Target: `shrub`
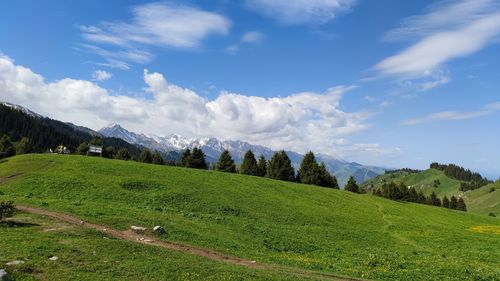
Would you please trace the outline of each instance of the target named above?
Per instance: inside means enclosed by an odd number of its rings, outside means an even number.
[[[14,201],[4,201],[0,202],[0,221],[4,219],[4,218],[11,217],[15,214],[15,208],[13,202]]]

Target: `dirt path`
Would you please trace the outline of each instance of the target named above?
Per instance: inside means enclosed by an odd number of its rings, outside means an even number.
[[[138,233],[132,230],[128,230],[122,231],[110,228],[102,225],[85,222],[74,216],[58,212],[51,211],[44,209],[30,207],[17,204],[16,208],[22,211],[51,218],[57,220],[102,232],[119,239],[143,244],[165,248],[194,255],[208,258],[214,260],[261,270],[270,270],[279,273],[301,277],[312,278],[323,280],[337,280],[341,281],[354,280],[361,280],[358,279],[321,272],[312,271],[275,265],[265,264],[232,256],[219,252],[184,244],[162,241],[151,235],[146,233]]]
[[[22,175],[22,173],[15,173],[15,174],[3,177],[0,177],[0,185],[3,184],[4,184],[12,180],[13,180]]]

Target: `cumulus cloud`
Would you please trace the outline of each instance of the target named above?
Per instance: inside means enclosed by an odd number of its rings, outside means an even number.
[[[446,1],[432,7],[429,12],[423,15],[411,17],[403,21],[400,27],[389,32],[386,37],[391,40],[417,40],[414,44],[399,53],[382,60],[373,68],[382,75],[397,76],[407,78],[420,78],[436,70],[448,61],[458,58],[468,56],[482,49],[494,41],[500,33],[500,11],[498,1],[488,0],[463,0],[459,1]]]
[[[126,69],[126,62],[147,63],[152,59],[152,54],[143,46],[154,46],[179,49],[194,48],[198,47],[204,39],[211,35],[225,35],[230,31],[231,21],[222,15],[212,12],[202,10],[194,7],[166,2],[154,2],[132,7],[132,19],[128,22],[101,22],[100,24],[87,26],[83,25],[78,26],[82,37],[93,44],[87,45],[87,49],[103,57],[111,67],[116,66]],[[109,49],[111,45],[119,49]],[[95,47],[96,43],[101,47]]]
[[[288,25],[311,24],[323,24],[333,20],[338,14],[349,10],[355,4],[356,0],[276,0],[272,1],[264,0],[247,0],[245,5],[249,9],[276,20],[281,23]]]
[[[101,81],[109,80],[112,76],[112,74],[106,71],[102,70],[96,70],[92,75],[92,77],[94,80]]]
[[[406,120],[401,123],[404,125],[414,125],[427,123],[431,123],[441,121],[456,121],[461,120],[472,119],[490,115],[496,112],[500,111],[500,102],[485,105],[482,109],[475,111],[445,111],[433,113],[426,116],[413,119]]]
[[[0,56],[0,100],[6,101],[26,106],[34,111],[49,117],[82,125],[97,129],[110,123],[119,123],[130,129],[141,133],[163,135],[175,133],[187,136],[213,136],[228,139],[238,139],[279,149],[287,148],[303,152],[311,149],[318,152],[342,155],[342,147],[349,147],[344,140],[348,135],[368,129],[367,121],[372,114],[365,112],[346,112],[341,109],[340,102],[344,94],[354,88],[343,86],[329,88],[324,93],[306,92],[298,93],[282,97],[265,98],[228,92],[222,92],[215,100],[207,100],[193,91],[168,82],[162,74],[144,70],[143,77],[146,85],[143,97],[132,97],[120,95],[113,95],[107,90],[89,81],[67,78],[49,83],[40,75],[25,67],[17,65],[8,57]]]

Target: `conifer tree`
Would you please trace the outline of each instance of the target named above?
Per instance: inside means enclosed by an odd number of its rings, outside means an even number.
[[[461,197],[460,197],[457,202],[457,208],[455,209],[466,212],[467,210],[466,205],[463,198]]]
[[[427,204],[431,205],[438,206],[440,207],[441,205],[441,201],[437,196],[435,193],[436,192],[432,192],[430,196],[427,199]]]
[[[251,150],[248,150],[245,154],[242,163],[240,167],[240,173],[243,174],[257,176],[260,176],[259,169],[255,156]]]
[[[270,178],[275,179],[289,181],[295,181],[295,172],[292,166],[291,161],[284,150],[274,154],[272,158],[269,162],[267,169],[266,176]]]
[[[221,154],[218,161],[216,165],[216,170],[223,172],[235,173],[236,171],[236,167],[232,158],[229,151],[228,150],[224,150]]]
[[[16,154],[26,154],[31,152],[31,144],[29,139],[25,137],[23,137],[20,141],[16,147]]]
[[[190,167],[191,165],[191,153],[190,149],[186,149],[183,153],[182,155],[181,162],[181,166],[184,167]]]
[[[151,163],[154,164],[160,165],[164,165],[165,163],[164,159],[163,158],[159,152],[157,151],[155,151],[152,155],[151,159],[152,159]]]
[[[0,152],[4,152],[3,157],[10,157],[15,155],[16,153],[16,151],[8,135],[3,135],[1,139],[0,140]]]
[[[297,178],[300,183],[309,184],[318,184],[320,179],[319,178],[319,166],[312,151],[309,151],[304,157],[301,163],[301,165],[297,175]]]
[[[457,209],[457,205],[458,203],[457,198],[453,195],[450,199],[449,209],[450,208],[451,209]]]
[[[195,147],[192,152],[191,155],[191,162],[189,166],[188,167],[199,169],[208,169],[208,166],[205,160],[205,155],[202,150],[196,147]]]
[[[448,196],[444,196],[442,200],[442,207],[446,208],[450,208],[450,200],[446,197]]]
[[[350,176],[348,180],[346,187],[345,185],[345,190],[348,191],[356,193],[360,193],[360,191],[359,187],[356,182],[356,181],[353,176]]]
[[[316,184],[320,186],[333,188],[335,189],[339,189],[339,187],[338,182],[336,177],[331,175],[328,171],[324,163],[322,161],[319,167],[319,174],[318,181]]]
[[[152,163],[152,155],[149,149],[143,149],[141,153],[139,158],[139,162],[146,163]]]
[[[259,158],[258,165],[258,176],[264,177],[266,175],[268,162],[267,161],[263,155],[262,154]]]
[[[131,157],[128,150],[125,148],[120,148],[117,152],[115,158],[121,160],[127,160],[131,159]]]

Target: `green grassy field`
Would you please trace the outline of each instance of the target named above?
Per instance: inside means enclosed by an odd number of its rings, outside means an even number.
[[[373,196],[353,194],[343,191],[240,175],[77,156],[49,155],[24,155],[14,157],[0,164],[0,200],[12,199],[17,203],[70,213],[85,220],[124,230],[133,225],[147,226],[163,225],[167,231],[166,240],[186,243],[265,263],[379,280],[500,280],[500,220],[431,206],[396,202]],[[200,280],[235,280],[237,274],[242,280],[265,279],[288,279],[292,277],[265,270],[251,270],[161,249],[114,240],[103,239],[101,234],[89,230],[73,229],[74,235],[59,231],[45,233],[37,221],[44,219],[32,217],[39,226],[14,228],[0,227],[0,260],[29,259],[31,269],[15,273],[23,279],[29,276],[48,280],[65,279],[70,276],[78,276],[80,280],[98,280],[100,274],[108,278],[133,279],[134,273],[145,275],[144,279],[159,279],[162,275],[153,271],[152,267],[175,279]],[[54,265],[45,260],[48,253],[63,256],[68,255],[70,261]],[[101,255],[116,263],[102,264],[102,259],[91,256],[91,249],[99,249]],[[24,243],[13,243],[21,233],[27,238]],[[16,179],[6,180],[8,176],[17,175]],[[134,270],[128,276],[123,270]],[[134,264],[133,269],[122,264]],[[70,253],[81,250],[86,253]],[[23,213],[19,219],[26,220]]]
[[[460,197],[464,197],[467,207],[469,212],[482,215],[487,215],[492,212],[496,215],[500,215],[500,192],[489,192],[491,186],[500,187],[500,182],[485,186],[479,189],[465,192],[460,191],[460,181],[448,177],[441,171],[434,169],[430,169],[417,173],[400,172],[388,174],[384,174],[363,183],[362,186],[370,186],[379,187],[392,181],[397,182],[402,182],[409,186],[413,186],[418,191],[423,191],[426,196],[430,195],[434,191],[439,198],[446,196],[449,198],[454,195]],[[440,184],[436,188],[434,185],[434,180],[439,180]]]

